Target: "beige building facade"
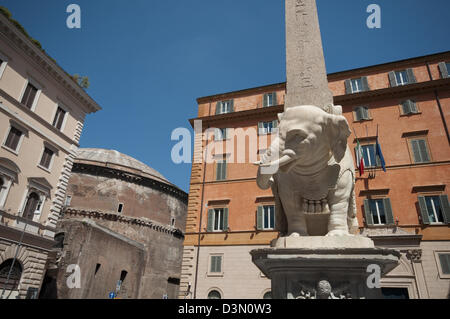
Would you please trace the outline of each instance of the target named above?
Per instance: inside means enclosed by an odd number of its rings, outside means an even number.
[[[100,106],[51,58],[37,46],[6,17],[0,14],[0,258],[0,294],[2,298],[29,297],[36,297],[40,289],[46,265],[48,253],[54,243],[55,227],[64,204],[66,189],[86,115],[100,110]]]

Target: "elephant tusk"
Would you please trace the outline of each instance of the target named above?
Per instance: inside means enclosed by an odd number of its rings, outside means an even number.
[[[273,162],[267,163],[263,163],[259,165],[262,167],[281,167],[293,161],[295,159],[288,155],[284,155],[279,159]]]

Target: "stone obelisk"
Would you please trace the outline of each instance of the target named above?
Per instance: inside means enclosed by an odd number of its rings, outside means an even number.
[[[276,164],[288,162],[294,172],[290,174],[288,169],[283,172],[277,172],[272,180],[275,200],[278,206],[276,214],[284,210],[288,230],[290,222],[296,227],[301,224],[301,216],[304,216],[306,227],[281,236],[273,241],[270,248],[256,249],[250,252],[254,264],[271,280],[272,296],[276,299],[325,299],[382,298],[379,284],[373,284],[372,279],[376,282],[384,275],[397,266],[401,252],[388,248],[376,248],[373,241],[369,238],[344,232],[330,232],[331,216],[336,216],[337,210],[317,210],[318,199],[323,193],[319,189],[323,187],[331,194],[336,194],[338,187],[329,186],[328,182],[333,179],[331,171],[337,168],[340,177],[347,172],[354,172],[352,157],[336,159],[335,155],[330,156],[326,169],[314,174],[317,176],[327,176],[327,183],[311,179],[312,183],[306,183],[301,174],[304,165],[303,157],[293,157],[303,139],[293,139],[289,149],[279,149],[289,143],[272,142],[271,153],[277,152],[286,153],[281,159],[275,159]],[[280,125],[285,135],[280,135],[282,140],[289,132],[302,130],[310,136],[314,136],[313,130],[309,131],[306,121],[315,123],[315,118],[328,116],[333,121],[342,121],[342,107],[333,105],[333,96],[329,89],[325,67],[317,10],[315,0],[286,0],[287,94],[284,114],[280,114]],[[326,217],[324,235],[311,235],[310,229],[317,228],[321,220],[316,219]],[[308,201],[307,196],[315,197],[314,204],[309,203],[308,210],[298,203]],[[259,170],[258,177],[263,186],[267,174]],[[347,189],[354,189],[354,173],[351,182],[347,180]],[[325,114],[314,107],[318,107],[332,114]],[[326,146],[315,143],[316,148]],[[300,232],[304,233],[308,230],[307,235],[300,236]],[[325,194],[327,200],[334,197]],[[350,153],[347,145],[345,153]],[[289,211],[290,220],[285,214]],[[357,213],[353,209],[346,211]],[[347,205],[357,205],[351,202]],[[298,185],[302,187],[292,189]],[[330,146],[332,141],[327,140]]]
[[[325,64],[317,9],[315,0],[286,0],[286,60],[287,94],[285,104],[285,108],[301,105],[314,105],[324,109],[333,103],[333,95],[329,89]]]

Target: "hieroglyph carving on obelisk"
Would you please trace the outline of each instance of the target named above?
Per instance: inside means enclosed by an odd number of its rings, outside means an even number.
[[[287,86],[287,95],[285,105],[285,109],[295,106],[302,105],[315,105],[320,107],[326,109],[333,103],[333,96],[329,89],[325,64],[317,9],[315,0],[286,0],[286,64]]]

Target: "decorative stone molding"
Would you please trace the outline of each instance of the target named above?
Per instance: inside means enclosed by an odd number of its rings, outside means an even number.
[[[70,208],[64,209],[64,214],[68,215],[92,218],[96,219],[100,219],[112,221],[116,221],[131,224],[138,225],[151,228],[153,230],[163,233],[169,234],[177,238],[184,238],[184,233],[180,229],[172,227],[168,225],[164,225],[154,221],[147,219],[141,218],[137,218],[129,217],[112,213],[108,213],[95,211],[88,211],[80,209]]]
[[[422,254],[422,250],[420,249],[411,249],[406,252],[406,257],[413,262],[421,262]]]

